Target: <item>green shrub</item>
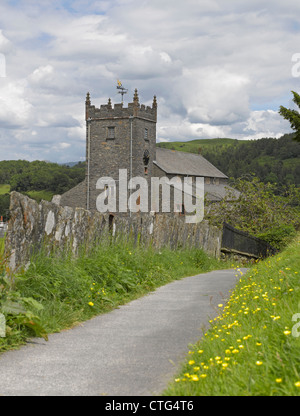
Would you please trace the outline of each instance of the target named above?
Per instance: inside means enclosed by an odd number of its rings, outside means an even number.
[[[288,243],[292,241],[292,239],[296,236],[296,232],[295,228],[291,225],[281,225],[266,232],[258,235],[258,237],[270,244],[273,247],[280,250],[284,248]]]

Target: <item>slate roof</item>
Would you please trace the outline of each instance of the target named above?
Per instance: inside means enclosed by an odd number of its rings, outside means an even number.
[[[167,174],[197,176],[219,178],[229,178],[219,170],[202,156],[198,154],[189,153],[166,149],[156,147],[156,161],[153,162]]]

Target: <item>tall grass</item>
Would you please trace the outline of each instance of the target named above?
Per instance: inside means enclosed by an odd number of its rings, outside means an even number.
[[[0,195],[6,194],[10,192],[10,185],[8,184],[0,184]]]
[[[0,238],[0,261],[4,254],[5,242],[5,238]]]
[[[228,267],[229,265],[207,256],[202,250],[192,249],[185,249],[174,251],[167,249],[156,251],[152,248],[134,246],[131,242],[120,241],[112,244],[108,241],[95,246],[93,250],[88,255],[83,251],[77,259],[67,255],[46,255],[42,251],[32,258],[31,264],[27,271],[15,276],[14,293],[18,293],[21,298],[30,299],[31,312],[37,316],[39,324],[46,333],[53,333],[72,326],[88,319],[98,314],[106,312],[133,299],[143,295],[173,280],[211,270]],[[14,331],[16,329],[18,336],[14,338],[17,344],[16,338],[23,342],[30,334],[30,330],[19,327],[13,329],[11,335],[16,335]],[[4,339],[0,340],[0,350],[7,349],[8,345]]]
[[[164,393],[165,395],[196,396],[245,396],[300,395],[300,323],[300,288],[299,284],[300,272],[300,234],[297,239],[281,253],[265,260],[252,267],[249,272],[245,275],[238,271],[240,278],[239,282],[232,293],[229,302],[226,306],[220,304],[221,315],[212,321],[210,328],[199,342],[191,348],[180,372]]]

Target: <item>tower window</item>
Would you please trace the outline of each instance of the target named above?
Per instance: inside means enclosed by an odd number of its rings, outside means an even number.
[[[110,139],[115,139],[115,127],[108,127],[107,138]]]
[[[149,129],[145,128],[144,133],[144,138],[145,140],[149,140],[148,135],[148,130]]]

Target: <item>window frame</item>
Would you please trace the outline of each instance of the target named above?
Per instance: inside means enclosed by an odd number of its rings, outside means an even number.
[[[108,126],[107,129],[107,135],[106,139],[109,140],[114,140],[116,137],[115,130],[115,126]]]
[[[145,141],[149,141],[149,130],[150,129],[146,128],[144,130],[144,139]]]

